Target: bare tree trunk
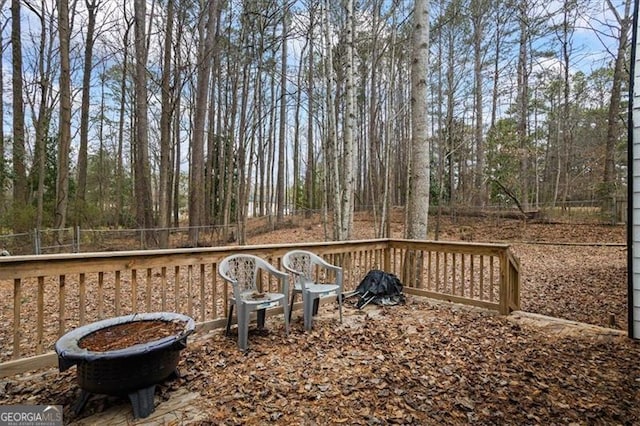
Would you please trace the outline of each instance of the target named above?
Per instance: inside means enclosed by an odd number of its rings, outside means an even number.
[[[494,57],[493,67],[491,111],[490,127],[495,128],[497,117],[497,111],[499,100],[499,90],[501,54],[504,42],[504,27],[506,20],[507,13],[504,11],[508,9],[499,1],[494,8],[495,14]]]
[[[276,188],[276,200],[277,208],[276,223],[280,224],[284,221],[285,197],[285,191],[286,145],[286,134],[287,108],[287,59],[288,24],[289,16],[288,5],[288,0],[284,0],[283,9],[282,34],[282,45],[280,97],[280,109],[278,153],[278,166]]]
[[[173,137],[174,141],[173,145],[174,153],[174,159],[173,163],[174,167],[173,179],[172,198],[173,224],[174,228],[180,226],[180,182],[182,177],[181,172],[181,154],[180,121],[181,102],[179,97],[176,101],[174,119],[174,133]],[[176,80],[181,78],[177,76],[180,72],[176,69]]]
[[[38,18],[40,22],[40,38],[37,63],[39,85],[39,91],[37,95],[39,99],[37,111],[35,109],[36,98],[28,101],[31,105],[33,121],[35,125],[34,169],[30,175],[31,181],[37,180],[35,197],[36,201],[36,228],[40,229],[43,225],[44,209],[44,196],[47,144],[49,137],[49,129],[53,107],[49,99],[51,90],[52,80],[51,65],[53,53],[52,43],[47,43],[55,38],[55,30],[53,25],[48,25],[47,18],[43,1],[39,10],[29,3],[25,4]],[[54,19],[51,13],[49,23]]]
[[[217,0],[207,0],[206,18],[201,19],[199,26],[200,42],[198,49],[198,58],[195,109],[193,128],[193,138],[191,142],[190,170],[189,201],[189,223],[191,227],[189,234],[190,244],[194,247],[198,245],[198,236],[197,227],[203,225],[204,211],[204,146],[205,124],[207,113],[207,102],[209,95],[209,85],[212,62],[212,54],[215,43],[217,8]]]
[[[354,197],[354,141],[356,114],[355,95],[354,44],[355,19],[354,18],[354,4],[353,0],[347,0],[346,39],[346,88],[345,93],[346,103],[344,131],[344,140],[343,163],[341,192],[340,201],[341,219],[340,228],[338,236],[338,240],[349,240],[353,223]]]
[[[248,94],[250,74],[250,68],[248,58],[243,70],[243,77],[240,105],[240,112],[238,134],[238,138],[239,144],[237,162],[238,170],[237,168],[238,176],[236,198],[237,202],[236,207],[236,220],[238,228],[237,239],[239,244],[245,244],[246,238],[246,214],[247,208],[246,201],[249,197],[250,185],[251,168],[246,166],[252,162],[247,161],[247,144],[249,143],[247,135],[247,115],[249,94]],[[252,156],[248,155],[250,160]]]
[[[171,148],[171,155],[172,157],[170,162],[173,166],[173,172],[171,178],[168,183],[171,193],[170,199],[167,202],[173,215],[170,221],[174,227],[180,226],[180,186],[182,177],[181,172],[181,121],[182,99],[180,96],[176,96],[173,101],[173,128]],[[174,51],[175,65],[173,70],[172,85],[175,90],[183,86],[185,78],[182,70],[184,61],[181,55],[180,47],[182,42],[185,24],[185,18],[187,14],[184,7],[178,9],[176,16],[178,24],[175,32],[176,38]]]
[[[412,150],[410,173],[410,190],[408,202],[408,239],[427,239],[427,231],[430,182],[430,146],[428,136],[427,79],[429,48],[429,0],[415,0],[412,48],[411,73],[411,104]]]
[[[136,218],[138,227],[148,228],[153,226],[153,206],[151,198],[150,172],[148,148],[149,143],[148,134],[147,80],[146,69],[147,57],[146,32],[146,0],[134,0],[135,22],[135,42],[136,56],[135,79],[135,113],[136,119],[134,153]],[[152,236],[150,232],[145,232],[148,244]]]
[[[297,214],[301,203],[300,180],[300,122],[302,102],[302,81],[304,62],[306,60],[305,53],[309,46],[309,41],[306,37],[305,43],[300,54],[298,65],[298,69],[296,85],[296,94],[294,118],[293,156],[293,181],[292,186],[293,190],[292,197],[292,211],[294,215]]]
[[[99,116],[100,116],[98,133],[99,149],[99,155],[98,194],[98,204],[101,215],[101,220],[104,220],[105,214],[105,205],[110,204],[110,194],[106,194],[105,190],[108,186],[108,182],[110,171],[106,169],[105,164],[104,128],[105,120],[105,109],[106,105],[105,96],[105,86],[106,76],[103,68],[103,71],[101,77],[101,86],[100,109]]]
[[[520,151],[520,187],[521,191],[520,198],[523,210],[528,210],[529,204],[529,157],[528,112],[529,108],[528,75],[528,56],[529,30],[527,13],[528,9],[528,4],[526,0],[521,0],[518,7],[519,20],[520,24],[519,50],[517,70],[518,93],[517,96],[517,135]]]
[[[80,144],[78,152],[77,171],[77,185],[75,197],[76,219],[76,224],[81,225],[87,213],[85,204],[87,180],[88,133],[89,127],[90,90],[91,86],[92,63],[93,57],[94,36],[96,21],[96,13],[101,1],[97,0],[85,0],[88,16],[87,31],[85,44],[85,48],[81,110],[80,133]]]
[[[574,126],[571,115],[571,102],[570,97],[571,91],[570,68],[570,56],[572,52],[572,42],[573,28],[575,28],[575,21],[570,24],[569,19],[572,11],[575,13],[575,8],[576,4],[573,0],[566,1],[563,10],[563,19],[561,29],[560,40],[562,53],[563,69],[563,94],[562,123],[561,123],[563,147],[562,152],[563,166],[562,170],[564,183],[562,198],[563,206],[566,206],[568,195],[570,192],[571,178],[570,173],[572,160],[571,155],[573,140],[573,128]]]
[[[127,90],[128,60],[128,47],[129,33],[134,20],[127,18],[125,32],[123,40],[123,49],[122,72],[120,83],[119,117],[118,138],[118,142],[116,160],[116,205],[117,225],[123,225],[125,216],[124,211],[125,180],[124,177],[124,143],[125,121],[125,111]]]
[[[624,4],[624,14],[622,17],[610,0],[605,0],[609,9],[614,15],[620,27],[617,52],[614,61],[614,70],[610,102],[608,112],[607,133],[605,151],[605,159],[603,179],[601,186],[600,195],[603,212],[607,213],[612,211],[613,198],[616,192],[616,178],[615,161],[616,143],[621,131],[620,121],[621,109],[621,93],[622,81],[628,79],[628,73],[625,69],[625,64],[627,59],[626,55],[629,43],[629,35],[632,23],[631,14],[631,10],[632,0],[626,0]]]
[[[488,194],[484,176],[485,154],[483,128],[484,123],[483,96],[484,85],[483,70],[484,51],[483,46],[484,32],[487,11],[489,5],[487,1],[481,0],[471,0],[471,21],[473,28],[474,80],[474,97],[475,121],[474,134],[476,149],[476,156],[474,176],[474,203],[480,207],[484,207],[487,202]]]
[[[307,166],[305,176],[305,191],[307,202],[307,217],[311,216],[311,210],[317,207],[315,196],[316,187],[315,182],[314,134],[314,95],[314,44],[313,31],[315,27],[315,6],[312,6],[310,12],[310,26],[308,35],[307,35],[309,43],[307,89],[308,102],[307,141],[307,147],[306,158]]]
[[[430,195],[430,145],[428,137],[427,77],[429,50],[429,0],[415,0],[414,4],[411,61],[411,127],[412,133],[409,178],[409,191],[407,203],[407,221],[406,226],[408,239],[423,240],[427,238]],[[421,252],[409,252],[404,260],[403,271],[403,282],[420,288],[422,280],[423,258]]]
[[[68,0],[58,0],[58,23],[60,50],[60,111],[58,153],[58,164],[56,188],[56,202],[54,222],[54,228],[59,229],[64,228],[66,224],[67,208],[69,197],[69,161],[71,138],[71,89],[70,66],[70,52],[69,48],[70,38],[69,13]],[[62,243],[61,232],[58,236],[58,243]]]
[[[383,168],[381,175],[384,188],[381,201],[382,209],[380,223],[380,227],[376,235],[379,238],[391,238],[391,198],[390,189],[392,176],[391,173],[391,150],[392,144],[395,138],[392,137],[393,131],[392,123],[396,122],[397,116],[393,120],[387,119],[385,123],[384,141]],[[389,87],[389,93],[394,94],[396,90],[396,80],[398,73],[396,65],[396,42],[397,38],[396,23],[396,15],[395,8],[392,16],[393,22],[393,30],[391,34],[390,46],[391,50],[388,63]],[[392,111],[396,111],[395,96],[388,96],[386,102],[388,115]]]
[[[25,141],[23,91],[22,56],[20,2],[19,0],[11,0],[11,6],[12,26],[11,33],[12,55],[12,85],[14,97],[12,95],[13,137],[12,149],[13,169],[13,195],[14,215],[19,215],[23,214],[22,210],[27,206],[28,194],[25,160]],[[18,221],[14,221],[13,226],[15,232],[22,232],[28,229],[28,224]]]
[[[4,153],[5,153],[5,141],[4,126],[0,126],[0,215],[6,214],[8,206],[7,199],[4,189],[7,181],[8,173],[6,161]],[[0,48],[0,82],[4,82],[4,68],[3,64],[4,54],[4,48]],[[4,99],[4,84],[0,84],[0,99]],[[0,117],[4,117],[4,103],[0,101]],[[6,2],[5,0],[0,0],[0,9],[4,10]],[[4,47],[4,39],[1,33],[0,36],[0,47]]]
[[[325,156],[326,167],[325,182],[324,186],[325,190],[326,206],[328,205],[330,182],[332,187],[330,195],[333,200],[333,236],[335,240],[342,240],[340,233],[342,219],[340,205],[340,194],[341,192],[339,174],[339,167],[337,142],[337,133],[335,104],[334,93],[335,81],[333,67],[333,58],[331,40],[331,30],[328,17],[329,11],[329,1],[325,0],[323,10],[323,27],[325,40],[324,43],[324,52],[326,56],[324,61],[325,67],[326,91],[326,107]]]
[[[161,78],[161,105],[160,128],[160,160],[158,201],[159,207],[158,215],[159,219],[159,226],[162,228],[169,228],[171,219],[170,190],[170,179],[172,165],[170,161],[171,145],[171,134],[172,114],[174,109],[172,100],[173,96],[171,85],[172,42],[173,38],[174,14],[174,0],[167,0],[167,13],[163,51],[163,62]],[[168,248],[168,230],[164,229],[160,233],[159,243],[161,248]]]

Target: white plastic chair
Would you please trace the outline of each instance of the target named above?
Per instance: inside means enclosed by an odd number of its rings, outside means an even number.
[[[303,302],[303,312],[304,326],[306,330],[311,330],[313,323],[313,316],[317,314],[319,302],[319,298],[331,295],[336,295],[339,306],[340,323],[342,320],[342,302],[343,272],[341,267],[329,263],[317,255],[311,252],[302,250],[294,250],[286,253],[283,257],[282,261],[283,267],[294,275],[294,286],[292,291],[289,309],[289,316],[291,314],[296,294],[301,294]],[[335,283],[316,283],[314,278],[316,267],[323,268],[334,273],[335,277]]]
[[[288,282],[288,274],[278,270],[270,264],[257,256],[246,254],[239,254],[226,257],[219,263],[218,270],[219,275],[233,286],[233,295],[230,299],[230,303],[225,334],[229,335],[234,304],[237,306],[238,344],[241,350],[246,350],[248,346],[248,330],[251,312],[256,311],[259,328],[264,328],[266,310],[282,304],[284,311],[285,328],[288,335],[289,329],[289,318],[288,307],[286,299],[289,291]],[[257,285],[262,270],[278,278],[281,284],[280,288],[283,292],[261,292]]]

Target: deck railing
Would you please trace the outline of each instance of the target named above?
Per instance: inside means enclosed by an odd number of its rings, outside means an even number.
[[[293,248],[310,250],[322,255],[327,261],[343,266],[345,291],[354,290],[370,269],[380,269],[396,274],[404,284],[406,293],[478,306],[506,314],[519,308],[519,264],[507,245],[383,239],[358,241],[186,249],[0,257],[0,295],[2,302],[0,337],[0,378],[33,369],[55,365],[56,357],[52,351],[55,341],[70,329],[105,318],[138,312],[171,311],[186,314],[195,319],[200,329],[211,329],[223,326],[228,310],[228,296],[231,290],[217,274],[217,263],[228,255],[241,252],[258,255],[281,269],[281,257]],[[262,286],[271,288],[277,284],[265,278]]]

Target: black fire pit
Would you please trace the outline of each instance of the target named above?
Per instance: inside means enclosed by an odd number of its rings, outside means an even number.
[[[91,394],[128,395],[136,418],[145,418],[154,411],[154,400],[155,386],[177,372],[180,351],[186,347],[188,335],[194,331],[195,324],[193,319],[184,315],[166,312],[158,312],[128,315],[95,322],[75,329],[61,337],[55,344],[55,349],[58,355],[59,371],[64,371],[77,364],[77,380],[82,393],[74,406],[75,413],[80,414]],[[98,351],[84,343],[101,333],[106,336],[121,333],[123,339],[136,337],[140,340],[139,336],[127,336],[127,326],[145,327],[171,327],[171,335],[157,338],[150,341],[139,341],[130,346],[111,349],[106,345],[101,346],[107,349]]]

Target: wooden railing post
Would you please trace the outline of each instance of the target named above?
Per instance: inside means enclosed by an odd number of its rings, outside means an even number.
[[[513,310],[519,309],[520,305],[520,287],[519,265],[517,261],[513,256],[509,248],[506,248],[500,256],[500,267],[501,271],[500,290],[499,300],[500,306],[500,313],[507,316]]]
[[[387,243],[383,251],[383,262],[384,270],[387,271],[391,271],[391,250],[392,250],[389,243],[389,240],[387,240]]]
[[[506,251],[503,251],[500,256],[500,276],[499,293],[499,297],[500,313],[503,315],[508,315],[509,311],[509,299],[508,295],[509,281],[509,264]]]

